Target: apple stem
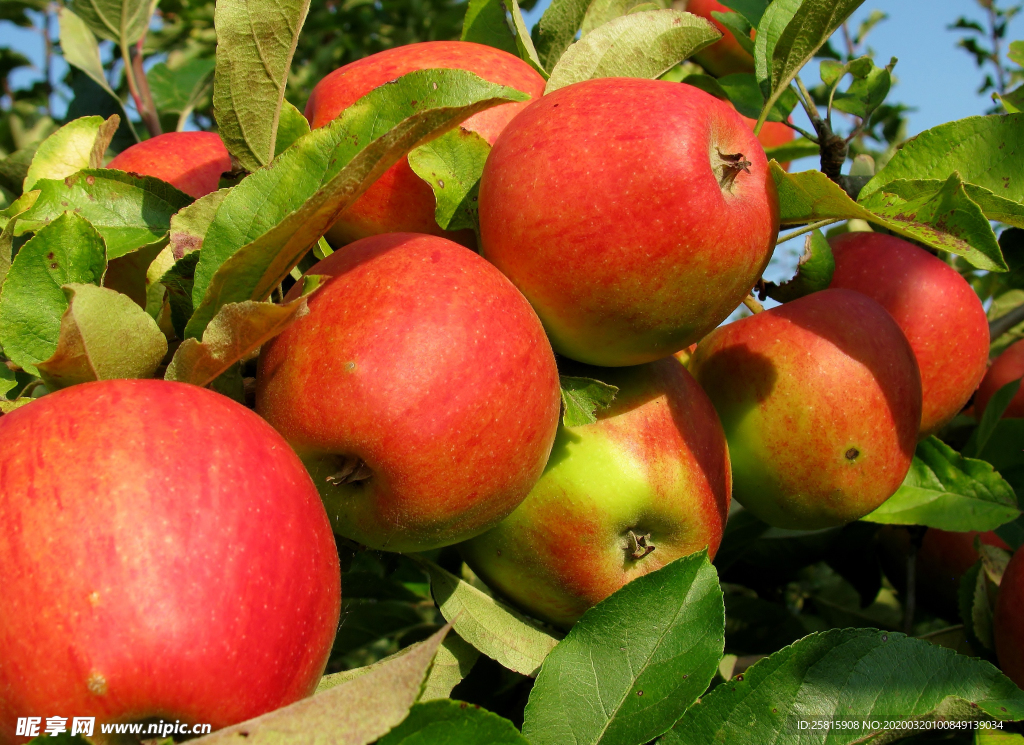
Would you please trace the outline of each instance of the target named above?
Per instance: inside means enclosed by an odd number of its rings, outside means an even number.
[[[756,314],[764,311],[764,307],[758,300],[754,298],[752,294],[748,294],[748,296],[743,300],[743,304],[754,314]]]
[[[721,160],[722,173],[719,179],[719,184],[722,189],[731,188],[735,180],[740,172],[750,173],[750,167],[752,163],[746,159],[743,153],[727,154],[718,149],[718,155]]]
[[[333,485],[342,485],[366,480],[370,478],[373,474],[372,470],[368,468],[362,460],[356,457],[346,456],[343,461],[339,471],[325,479],[326,482]]]
[[[627,549],[631,557],[635,560],[641,559],[654,551],[656,547],[650,542],[651,534],[636,535],[632,529],[627,532]]]

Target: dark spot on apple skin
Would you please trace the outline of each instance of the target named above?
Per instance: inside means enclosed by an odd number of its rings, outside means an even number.
[[[244,738],[248,738],[249,734],[247,731],[239,731],[239,735]]]
[[[497,556],[500,557],[501,555],[501,550],[499,549],[497,549]]]
[[[845,452],[845,456],[847,460],[853,461],[860,455],[859,451],[855,448],[851,447]]]

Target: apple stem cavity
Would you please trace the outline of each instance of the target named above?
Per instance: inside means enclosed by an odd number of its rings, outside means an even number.
[[[720,160],[719,168],[720,166],[719,184],[722,189],[731,189],[734,182],[740,172],[750,173],[750,167],[753,163],[746,159],[744,153],[727,154],[718,149],[718,156]]]
[[[338,471],[325,479],[327,483],[338,486],[366,480],[370,478],[373,472],[360,458],[352,456],[344,456],[341,461],[341,465]]]
[[[656,547],[650,542],[651,537],[649,533],[642,535],[636,535],[633,530],[627,530],[627,550],[632,559],[638,560],[643,558],[655,550]]]

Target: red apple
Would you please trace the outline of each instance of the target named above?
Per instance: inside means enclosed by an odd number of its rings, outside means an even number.
[[[975,395],[974,406],[976,416],[980,419],[993,395],[1001,388],[1011,382],[1024,377],[1024,339],[1007,347],[994,361],[982,380]],[[1022,385],[1003,414],[1003,418],[1024,418],[1024,385]]]
[[[692,86],[654,80],[603,78],[563,87],[532,103],[510,123],[494,145],[480,181],[481,253],[511,279],[536,308],[556,351],[579,361],[604,366],[636,365],[668,356],[697,340],[724,320],[756,283],[771,256],[778,230],[778,200],[763,149],[733,107]]]
[[[512,87],[537,98],[543,94],[545,81],[529,64],[506,52],[492,47],[464,41],[434,41],[396,47],[353,62],[331,73],[318,83],[306,105],[305,114],[313,129],[326,125],[357,100],[374,89],[407,73],[422,69],[447,68],[467,70],[490,82]],[[462,242],[473,240],[471,232],[444,232],[435,222],[435,199],[431,187],[412,171],[406,158],[402,158],[347,209],[328,232],[327,237],[334,246],[372,235],[391,232],[413,232],[444,236]],[[506,124],[525,106],[527,102],[513,102],[475,114],[460,125],[493,143]]]
[[[718,328],[699,344],[688,367],[710,397],[722,421],[729,444],[736,500],[760,519],[779,528],[814,529],[842,525],[873,511],[897,490],[910,467],[916,445],[921,406],[920,378],[910,345],[890,315],[876,301],[850,290],[824,290]]]
[[[728,13],[733,11],[716,0],[688,0],[685,10],[709,21],[724,34],[722,39],[696,53],[692,58],[711,74],[717,77],[735,73],[753,73],[755,69],[754,58],[740,44],[732,33],[727,28],[711,15],[712,11]]]
[[[534,311],[507,279],[474,252],[440,237],[411,234],[388,234],[361,240],[314,266],[309,273],[333,276],[309,302],[309,312],[263,348],[258,365],[256,410],[280,431],[302,457],[319,488],[336,532],[374,548],[403,552],[424,550],[463,541],[493,526],[519,505],[543,471],[556,432],[560,403],[559,381],[553,354]]]
[[[224,726],[243,721],[312,694],[329,656],[340,613],[340,567],[330,526],[312,482],[285,441],[254,413],[225,397],[197,387],[156,380],[113,380],[73,386],[49,395],[0,418],[0,525],[0,576],[0,742],[15,742],[17,716],[95,716],[99,722],[127,722],[155,717]]]
[[[787,144],[791,142],[795,139],[795,134],[793,129],[782,122],[767,122],[766,120],[757,136],[758,140],[765,150]],[[752,131],[756,125],[756,120],[745,117],[743,118]],[[791,162],[787,161],[779,164],[784,169],[788,171]]]
[[[108,163],[106,167],[140,175],[156,177],[169,183],[196,199],[217,190],[221,174],[232,170],[230,156],[218,134],[209,132],[171,132],[162,134],[127,148]]]
[[[994,638],[997,657],[1002,671],[1019,686],[1024,687],[1024,551],[1016,550],[1003,574],[997,599],[994,617]]]
[[[571,626],[583,612],[633,579],[706,547],[713,558],[721,541],[727,517],[730,495],[729,459],[723,431],[709,399],[677,360],[670,358],[640,367],[587,372],[621,388],[611,407],[599,413],[597,423],[561,429],[543,476],[523,503],[496,528],[460,546],[463,557],[488,585],[533,615],[561,627]]]
[[[988,324],[985,311],[976,293],[957,271],[925,250],[899,238],[872,232],[849,232],[830,239],[836,266],[831,287],[855,290],[876,300],[892,315],[910,342],[920,369],[923,398],[920,438],[935,433],[963,408],[985,375],[989,348]]]

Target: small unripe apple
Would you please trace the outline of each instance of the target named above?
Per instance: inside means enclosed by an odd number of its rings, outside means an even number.
[[[692,86],[657,80],[602,78],[563,87],[530,104],[506,128],[493,147],[480,183],[481,253],[511,279],[536,309],[556,351],[580,362],[605,366],[635,365],[665,357],[700,339],[728,316],[757,281],[771,256],[778,230],[778,198],[762,147],[740,115],[728,104]]]
[[[994,638],[997,657],[1002,670],[1017,686],[1024,686],[1024,552],[1018,549],[1012,557],[1003,574],[998,594],[994,616]]]
[[[993,395],[1002,387],[1024,376],[1024,339],[1007,347],[993,362],[978,388],[975,396],[974,407],[976,416],[980,419]],[[1024,385],[1021,386],[1002,415],[1006,418],[1024,418]]]
[[[506,52],[489,46],[463,41],[431,41],[395,47],[350,63],[329,74],[316,85],[305,108],[305,114],[313,129],[324,126],[370,91],[405,74],[421,69],[442,68],[467,70],[490,82],[509,86],[538,99],[543,93],[546,82],[528,63]],[[435,222],[435,198],[431,187],[411,170],[407,157],[403,158],[385,173],[340,216],[326,236],[333,245],[342,245],[367,236],[391,232],[412,232],[444,236],[463,243],[474,241],[471,231],[443,231]],[[526,106],[526,102],[512,102],[483,111],[464,121],[460,126],[481,136],[492,144],[506,124]]]
[[[711,15],[712,11],[727,13],[735,11],[714,0],[688,0],[685,10],[711,22],[724,35],[720,40],[696,53],[692,58],[713,76],[720,77],[735,73],[753,73],[755,69],[754,58],[740,44],[732,33],[727,28]]]
[[[707,397],[679,361],[670,358],[643,366],[590,372],[621,388],[611,407],[598,413],[598,422],[560,430],[544,475],[516,511],[490,531],[460,546],[463,557],[487,584],[536,617],[565,628],[573,624],[583,612],[635,578],[706,547],[713,558],[722,538],[730,497],[729,459],[722,428]]]
[[[92,716],[102,723],[139,721],[151,718],[210,724],[216,729],[263,714],[313,694],[328,659],[340,614],[340,567],[330,525],[312,481],[284,439],[254,413],[224,396],[190,385],[154,380],[113,380],[71,386],[0,417],[0,577],[0,743],[14,743],[18,716]]]
[[[211,132],[168,132],[154,137],[127,148],[108,163],[106,167],[140,175],[156,177],[169,183],[196,199],[217,190],[221,175],[232,170],[230,156],[219,135]]]
[[[729,441],[736,500],[761,520],[784,529],[816,529],[841,525],[866,515],[891,496],[899,487],[912,463],[921,411],[920,379],[913,352],[899,327],[883,307],[866,296],[850,290],[824,290],[718,328],[699,344],[688,367],[714,403]]]
[[[871,232],[849,232],[829,239],[835,259],[835,271],[830,287],[855,290],[879,302],[894,318],[910,342],[920,369],[923,399],[920,438],[935,433],[963,408],[985,375],[989,348],[989,334],[986,313],[976,293],[957,271],[925,250],[897,237]]]
[[[258,364],[256,410],[275,426],[302,457],[319,489],[336,532],[373,548],[400,552],[426,550],[459,542],[491,528],[518,506],[543,471],[557,428],[561,392],[554,357],[537,316],[514,286],[492,266],[470,250],[440,237],[397,233],[361,239],[314,266],[309,272],[333,277],[309,300],[309,311],[263,348]]]

